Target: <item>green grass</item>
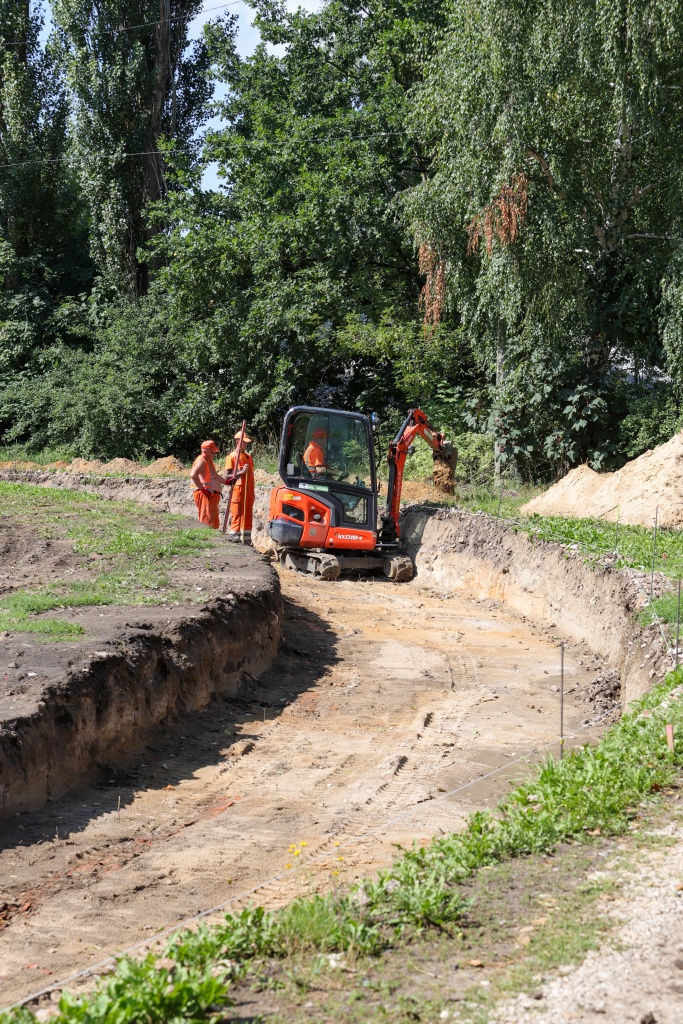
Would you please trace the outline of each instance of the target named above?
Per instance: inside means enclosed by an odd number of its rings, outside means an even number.
[[[62,580],[51,585],[16,591],[0,600],[0,630],[33,633],[43,640],[69,640],[84,634],[81,626],[52,617],[40,618],[44,613],[63,608],[115,604],[150,604],[179,597],[169,578],[169,569],[205,552],[218,542],[210,531],[187,527],[185,516],[149,513],[134,502],[116,502],[81,492],[43,488],[27,484],[0,482],[0,516],[38,532],[43,539],[69,539],[75,553],[83,556],[85,579]]]
[[[561,762],[548,757],[492,811],[473,813],[462,832],[434,839],[428,846],[402,851],[393,866],[341,893],[303,897],[279,911],[249,908],[236,915],[228,914],[223,923],[178,933],[167,944],[163,955],[176,966],[172,974],[182,980],[182,991],[172,1009],[164,1001],[175,997],[176,982],[171,978],[162,986],[151,955],[140,961],[122,958],[111,978],[100,982],[95,992],[77,998],[63,995],[57,1021],[96,1024],[127,1020],[203,1020],[207,1005],[227,1000],[227,972],[220,982],[210,972],[218,964],[233,974],[256,957],[288,957],[303,953],[342,952],[375,955],[392,946],[408,943],[430,931],[452,934],[460,929],[469,905],[463,885],[479,870],[521,856],[553,852],[558,844],[570,840],[591,843],[593,836],[617,835],[630,829],[640,808],[677,777],[683,764],[683,751],[671,754],[665,740],[665,723],[671,722],[679,735],[683,728],[683,669],[670,675],[603,736],[597,745],[574,749]],[[0,1015],[0,1024],[30,1020],[24,1011]],[[547,948],[547,962],[556,962],[563,950]],[[581,939],[587,949],[596,937],[585,934]],[[552,940],[567,946],[567,934]],[[542,934],[533,941],[543,943]],[[541,947],[534,951],[542,959]]]
[[[633,568],[648,572],[652,570],[653,532],[652,527],[618,524],[601,519],[533,515],[527,518],[519,515],[519,508],[541,491],[537,488],[521,485],[516,491],[505,487],[501,501],[500,491],[489,488],[459,488],[455,502],[458,507],[470,512],[482,511],[506,521],[512,528],[542,541],[576,547],[581,553],[596,560],[616,553],[615,568]],[[663,574],[673,580],[683,579],[683,530],[658,528],[654,572]],[[666,597],[662,606],[670,617],[671,612],[671,598]]]

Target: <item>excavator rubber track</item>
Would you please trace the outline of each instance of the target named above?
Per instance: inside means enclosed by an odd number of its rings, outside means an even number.
[[[342,569],[338,559],[329,553],[313,551],[305,553],[283,549],[278,555],[280,563],[284,566],[304,574],[313,576],[323,580],[337,580]]]
[[[414,572],[413,562],[409,557],[397,555],[384,560],[384,571],[386,576],[391,580],[398,582],[404,582],[412,579]]]

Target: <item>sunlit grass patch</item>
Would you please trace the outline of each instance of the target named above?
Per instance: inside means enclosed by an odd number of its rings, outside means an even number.
[[[30,632],[46,639],[70,639],[83,635],[82,626],[44,615],[58,609],[115,604],[147,604],[182,597],[170,581],[170,570],[214,547],[217,541],[210,531],[188,527],[185,516],[149,512],[133,501],[111,501],[87,493],[23,484],[0,482],[0,515],[29,528],[45,539],[71,540],[75,554],[83,556],[83,564],[79,572],[87,578],[60,579],[47,586],[20,590],[0,600],[0,629],[12,632]]]

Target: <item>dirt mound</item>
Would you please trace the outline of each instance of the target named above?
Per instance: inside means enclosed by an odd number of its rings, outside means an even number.
[[[139,463],[123,458],[118,457],[103,465],[103,470],[108,473],[133,474],[138,474],[142,472],[143,468]]]
[[[270,487],[283,485],[278,473],[269,473],[262,469],[255,469],[254,477],[256,486],[266,486]]]
[[[157,477],[181,475],[186,475],[188,471],[181,461],[171,455],[159,458],[141,471],[141,475],[152,477]]]
[[[615,520],[618,512],[620,522],[635,525],[651,526],[658,507],[658,521],[661,526],[678,527],[683,526],[683,431],[664,444],[643,454],[614,473],[598,473],[584,465],[571,471],[548,491],[524,505],[520,510],[522,514],[560,515]]]
[[[8,469],[27,470],[36,469],[41,470],[45,468],[45,467],[37,463],[29,461],[6,461],[4,462],[0,462],[0,469]]]
[[[103,468],[103,464],[98,460],[88,460],[81,458],[75,458],[66,469],[73,473],[84,473],[101,472]]]

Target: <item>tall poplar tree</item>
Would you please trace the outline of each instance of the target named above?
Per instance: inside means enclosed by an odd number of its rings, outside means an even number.
[[[31,12],[29,0],[0,0],[0,370],[22,365],[34,349],[49,342],[57,329],[52,317],[64,298],[86,288],[89,279],[84,218],[80,216],[74,180],[67,157],[67,99],[51,49],[43,50],[38,42],[42,23],[40,8]]]
[[[69,86],[73,94],[75,109],[74,144],[81,171],[81,185],[91,216],[91,247],[94,261],[110,289],[125,295],[145,294],[149,286],[150,266],[140,249],[150,240],[154,231],[145,215],[148,205],[166,197],[168,184],[163,153],[166,146],[182,151],[193,150],[196,131],[206,113],[211,87],[205,72],[208,65],[204,43],[188,39],[188,24],[202,7],[200,0],[85,0],[54,0],[53,11],[61,36]]]

